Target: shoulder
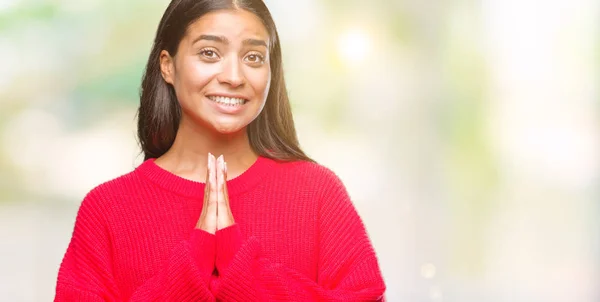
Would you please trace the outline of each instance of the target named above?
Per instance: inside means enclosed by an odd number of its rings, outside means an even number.
[[[84,211],[89,210],[107,213],[116,201],[123,200],[123,197],[133,194],[136,190],[137,184],[140,184],[140,179],[135,170],[116,177],[99,184],[86,193],[80,205],[80,211]]]
[[[341,179],[333,170],[326,166],[315,162],[299,161],[294,162],[280,163],[278,177],[281,179],[289,178],[294,182],[293,188],[295,192],[302,191],[302,196],[311,196],[311,202],[315,202],[318,207],[321,219],[325,220],[329,223],[335,224],[340,223],[345,220],[347,222],[353,222],[361,221],[358,213],[346,188]]]
[[[294,177],[298,177],[309,178],[329,182],[333,181],[334,182],[339,180],[339,177],[329,168],[323,165],[316,162],[312,162],[301,160],[296,161],[291,161],[287,162],[277,161],[277,169],[281,172]]]
[[[344,184],[338,175],[332,170],[326,166],[316,162],[302,161],[294,161],[290,162],[278,162],[277,167],[278,173],[276,173],[278,178],[283,179],[290,179],[297,183],[304,184],[308,186],[313,187],[322,193],[326,193],[334,191],[346,191]]]

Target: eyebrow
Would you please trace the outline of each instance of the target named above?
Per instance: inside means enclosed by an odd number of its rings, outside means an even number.
[[[210,35],[201,35],[195,39],[192,43],[193,44],[201,40],[206,40],[218,42],[224,44],[229,44],[229,40],[224,36]],[[241,43],[245,45],[258,46],[263,46],[267,48],[268,48],[267,44],[264,40],[256,39],[248,38],[250,39],[246,39]]]
[[[263,46],[267,48],[268,48],[267,44],[264,40],[254,39],[247,39],[242,42],[244,45],[259,46]]]

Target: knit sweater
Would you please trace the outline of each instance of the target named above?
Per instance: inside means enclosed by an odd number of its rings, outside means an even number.
[[[332,171],[318,164],[303,161],[285,162],[259,157],[255,163],[241,175],[227,182],[230,204],[235,224],[211,234],[195,227],[202,210],[205,184],[185,179],[159,167],[153,159],[146,160],[131,172],[96,187],[85,196],[78,210],[71,240],[63,259],[58,274],[55,301],[373,301],[382,300],[385,287],[376,256],[361,219],[357,213],[342,182]]]

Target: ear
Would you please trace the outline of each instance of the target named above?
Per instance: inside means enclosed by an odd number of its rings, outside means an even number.
[[[161,74],[166,83],[173,85],[174,71],[175,70],[174,63],[174,58],[170,56],[170,55],[166,50],[162,50],[159,55]]]

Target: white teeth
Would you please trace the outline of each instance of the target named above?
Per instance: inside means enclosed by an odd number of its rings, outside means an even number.
[[[231,106],[235,106],[240,105],[245,103],[245,101],[244,99],[236,98],[231,98],[219,96],[209,96],[210,99],[218,103],[227,105]]]

